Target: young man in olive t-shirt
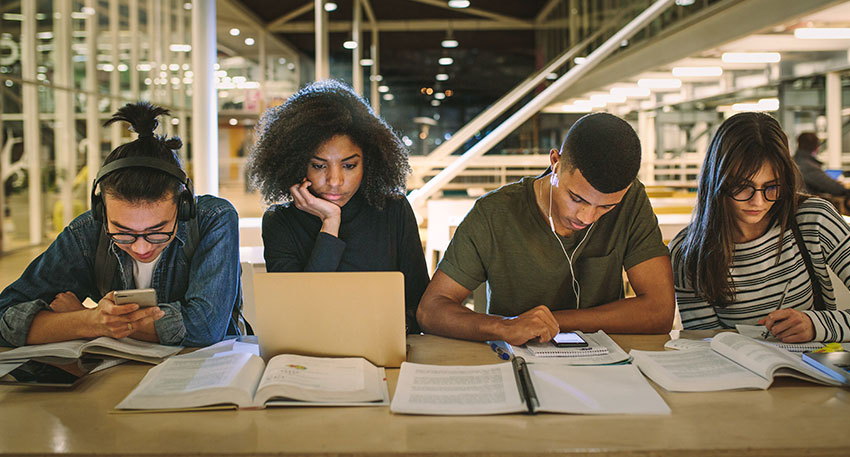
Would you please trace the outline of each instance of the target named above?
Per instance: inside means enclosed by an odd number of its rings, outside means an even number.
[[[675,303],[670,258],[643,186],[636,178],[640,165],[640,142],[635,132],[624,120],[606,113],[593,113],[582,118],[570,128],[561,150],[550,151],[551,172],[502,187],[480,198],[458,228],[418,307],[417,318],[424,332],[469,340],[503,340],[516,345],[535,339],[541,342],[550,340],[560,329],[590,332],[601,329],[611,333],[666,333],[671,329]],[[485,280],[488,286],[488,314],[475,313],[462,305],[463,300]],[[624,299],[622,270],[624,269],[637,296]]]

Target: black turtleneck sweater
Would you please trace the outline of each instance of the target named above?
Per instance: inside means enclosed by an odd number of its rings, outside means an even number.
[[[292,272],[299,271],[322,272],[345,271],[399,271],[404,274],[406,319],[408,333],[420,333],[415,315],[418,304],[429,280],[415,216],[406,198],[388,199],[381,211],[369,204],[359,192],[342,208],[339,238],[320,231],[322,226],[320,218],[296,208],[294,204],[288,206],[273,205],[263,215],[262,230],[266,268],[268,272]]]

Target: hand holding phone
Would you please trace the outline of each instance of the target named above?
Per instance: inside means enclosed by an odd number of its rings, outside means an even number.
[[[157,306],[158,303],[155,289],[149,288],[147,289],[133,289],[117,291],[114,292],[114,300],[115,304],[119,305],[135,303],[141,308]]]
[[[557,347],[586,347],[589,345],[582,337],[582,336],[574,332],[563,332],[557,334],[553,339],[553,344]]]

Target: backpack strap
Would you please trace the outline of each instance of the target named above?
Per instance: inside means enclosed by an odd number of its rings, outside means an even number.
[[[812,285],[814,310],[821,311],[826,310],[826,307],[823,301],[823,296],[820,282],[815,273],[810,254],[803,240],[802,235],[796,220],[796,217],[792,218],[791,229],[800,252],[802,256]]]

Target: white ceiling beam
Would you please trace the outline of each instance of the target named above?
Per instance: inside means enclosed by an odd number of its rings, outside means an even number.
[[[549,2],[545,5],[541,9],[538,14],[535,18],[535,23],[542,23],[549,15],[552,11],[562,0],[549,0]]]
[[[280,27],[293,19],[313,10],[314,6],[314,2],[309,2],[305,4],[288,13],[283,15],[272,21],[267,26],[269,30],[273,30]]]
[[[384,32],[445,31],[450,28],[455,31],[462,30],[482,31],[489,30],[537,30],[562,28],[567,25],[568,20],[558,20],[539,24],[514,22],[479,20],[455,20],[428,19],[424,20],[389,20],[376,22],[378,30]],[[290,22],[282,26],[269,30],[273,32],[288,33],[313,33],[315,25],[311,22]],[[351,30],[351,21],[331,21],[328,28],[332,32],[346,32]]]
[[[525,23],[530,23],[524,20],[476,8],[469,7],[467,8],[455,8],[449,7],[446,1],[436,0],[409,0],[411,1],[462,13],[481,17],[497,21]]]

